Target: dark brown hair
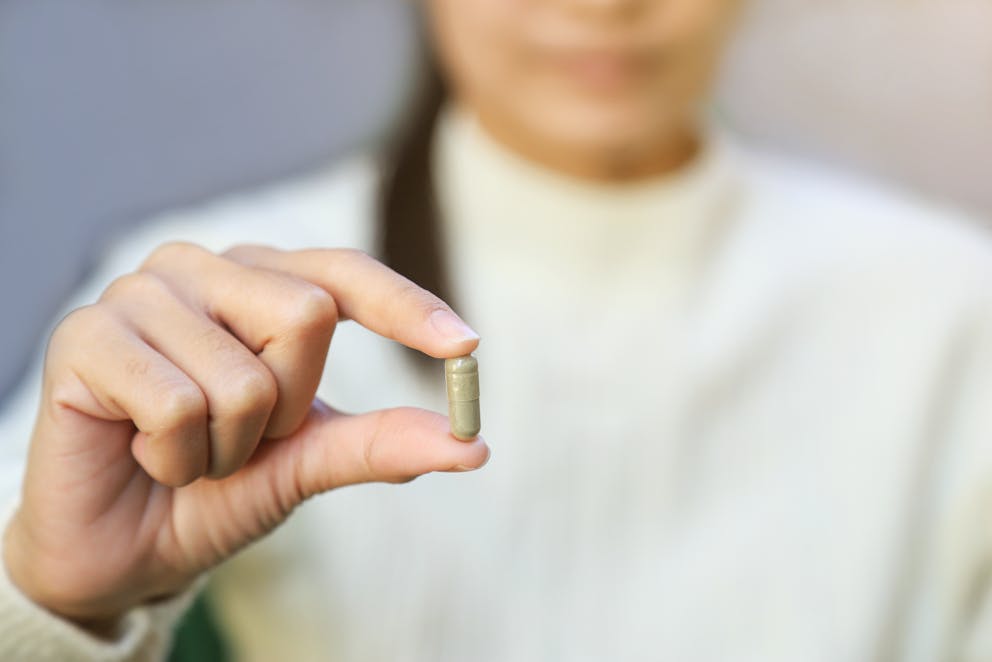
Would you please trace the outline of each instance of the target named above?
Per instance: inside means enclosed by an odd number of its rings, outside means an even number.
[[[440,232],[439,213],[433,182],[432,145],[438,117],[447,95],[445,85],[434,57],[426,51],[420,86],[412,101],[411,106],[401,119],[383,154],[378,215],[378,257],[388,266],[451,304],[449,288]]]
[[[447,97],[447,90],[436,59],[430,49],[421,22],[422,65],[418,87],[382,153],[381,174],[377,215],[377,257],[394,270],[453,306],[442,242],[441,227],[433,177],[432,146],[439,115]],[[436,363],[423,354],[411,350],[410,355],[421,370],[437,370]]]

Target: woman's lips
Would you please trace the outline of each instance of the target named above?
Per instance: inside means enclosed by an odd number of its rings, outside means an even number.
[[[598,51],[587,50],[583,51],[561,51],[550,54],[549,59],[554,69],[581,86],[594,91],[613,91],[627,86],[641,78],[648,64],[648,59],[643,53],[627,51],[607,50]]]

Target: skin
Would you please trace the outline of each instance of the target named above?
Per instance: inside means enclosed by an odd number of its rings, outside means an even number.
[[[738,0],[430,0],[430,23],[437,52],[459,102],[473,111],[490,136],[528,159],[565,174],[601,182],[622,182],[664,174],[682,166],[698,152],[701,110],[740,7]]]
[[[190,244],[166,244],[155,251],[138,271],[116,280],[94,304],[71,313],[53,332],[46,355],[42,399],[31,443],[21,503],[4,534],[3,562],[12,581],[36,603],[97,633],[106,632],[127,609],[180,591],[201,573],[278,526],[300,502],[320,492],[367,481],[404,482],[431,471],[465,471],[483,466],[490,452],[484,440],[457,441],[442,415],[406,407],[348,416],[314,399],[335,326],[346,319],[440,359],[473,352],[480,340],[443,302],[360,252],[340,249],[287,252],[259,246],[241,246],[218,256]],[[698,146],[698,110],[735,9],[733,0],[433,0],[428,6],[436,44],[458,101],[471,109],[496,139],[531,160],[567,174],[604,181],[628,180],[668,172],[692,157]]]
[[[290,253],[262,247],[239,247],[219,256],[190,244],[167,244],[153,253],[139,271],[114,281],[97,303],[73,312],[56,328],[47,350],[42,403],[32,441],[21,504],[6,532],[4,561],[13,581],[35,602],[99,632],[129,607],[180,591],[201,573],[276,527],[308,496],[346,485],[371,481],[404,482],[427,472],[474,469],[485,463],[490,452],[481,437],[467,444],[451,437],[445,416],[408,407],[347,416],[314,399],[335,325],[346,318],[435,357],[454,357],[473,351],[479,339],[442,301],[362,253],[350,250],[319,250]]]

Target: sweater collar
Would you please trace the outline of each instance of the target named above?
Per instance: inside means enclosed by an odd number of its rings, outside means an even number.
[[[721,131],[709,130],[699,154],[685,167],[669,175],[625,184],[601,184],[570,177],[535,164],[493,140],[470,113],[451,105],[442,112],[434,143],[435,182],[449,243],[460,250],[473,244],[491,254],[509,256],[520,268],[535,260],[553,269],[562,268],[594,275],[653,264],[673,267],[699,260],[700,248],[718,220],[734,186],[736,169],[732,146]]]

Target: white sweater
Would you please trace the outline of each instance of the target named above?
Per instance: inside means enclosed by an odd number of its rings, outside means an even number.
[[[241,659],[351,662],[603,660],[919,661],[992,659],[992,249],[986,236],[946,214],[882,195],[828,173],[755,155],[718,136],[695,163],[677,177],[616,188],[577,182],[524,162],[489,140],[470,118],[450,113],[437,139],[438,181],[458,310],[481,335],[483,431],[494,450],[491,462],[478,473],[426,476],[410,484],[350,487],[311,501],[280,530],[213,573],[213,589]],[[112,277],[135,267],[156,244],[181,237],[217,249],[244,241],[288,247],[332,245],[373,249],[375,175],[371,160],[358,159],[327,172],[161,219],[122,244],[76,301],[92,300]],[[100,643],[27,602],[8,582],[0,586],[0,660],[145,660],[164,653],[169,629],[188,598],[130,613],[116,642]],[[336,334],[320,395],[344,411],[405,404],[444,410],[443,384],[417,371],[399,346],[346,323]],[[38,391],[36,374],[9,403],[0,424],[0,488],[14,500]]]

